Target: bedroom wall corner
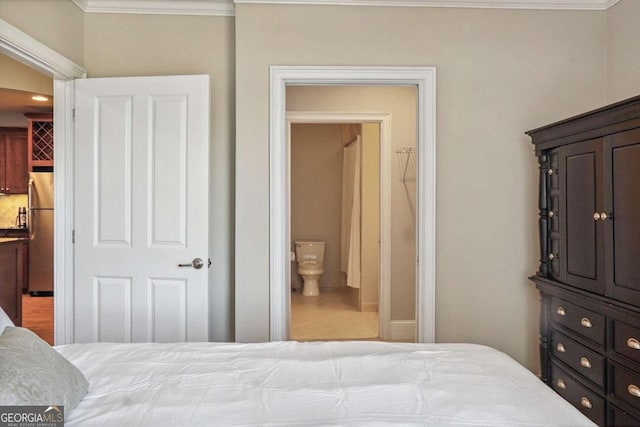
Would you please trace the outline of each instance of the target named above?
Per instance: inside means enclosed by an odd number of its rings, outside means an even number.
[[[637,20],[640,15],[640,2],[635,0],[622,0],[607,10],[607,87],[608,103],[616,102],[633,96],[640,95],[640,80],[637,71],[640,67],[640,53],[637,48],[637,42],[640,38],[640,27]]]

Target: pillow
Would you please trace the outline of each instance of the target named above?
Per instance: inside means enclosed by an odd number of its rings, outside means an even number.
[[[0,306],[0,334],[1,336],[7,326],[11,327],[15,326],[11,319],[9,317]]]
[[[17,327],[8,327],[0,337],[0,405],[64,405],[66,411],[71,411],[85,395],[88,389],[88,382],[77,368],[45,342],[28,329]]]

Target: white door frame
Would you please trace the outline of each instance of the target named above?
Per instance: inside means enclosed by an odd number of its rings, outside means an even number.
[[[436,136],[435,67],[356,67],[308,66],[270,66],[270,196],[270,340],[275,341],[288,339],[290,293],[289,228],[290,219],[289,196],[289,155],[287,135],[286,85],[315,86],[319,85],[342,86],[416,86],[418,91],[417,180],[418,218],[416,226],[417,236],[416,336],[416,342],[435,342],[435,268]]]
[[[72,240],[73,226],[73,96],[74,79],[87,77],[85,69],[27,34],[0,19],[0,52],[54,79],[54,161],[54,325],[54,341],[56,345],[71,343],[73,335],[72,323],[73,317],[73,244]]]
[[[380,248],[379,283],[379,329],[380,339],[386,340],[391,338],[391,220],[391,159],[392,155],[391,148],[391,113],[386,113],[307,111],[287,111],[286,115],[287,125],[287,152],[290,153],[291,123],[378,123],[380,127],[380,164],[379,168],[380,198],[379,212]],[[287,293],[287,315],[290,316],[290,293]],[[287,232],[286,241],[290,241],[290,220],[286,232]],[[288,268],[286,283],[291,283],[290,270]],[[291,205],[290,188],[287,192],[289,209]],[[288,165],[289,171],[288,175],[290,178],[290,161]]]

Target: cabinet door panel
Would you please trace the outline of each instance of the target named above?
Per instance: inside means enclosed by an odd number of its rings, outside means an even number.
[[[27,149],[27,133],[26,131],[7,134],[6,143],[6,176],[5,185],[9,193],[27,193],[28,187]]]
[[[630,131],[618,135],[612,136],[607,144],[605,163],[610,172],[607,177],[608,184],[605,188],[610,189],[607,194],[607,206],[609,210],[610,217],[606,222],[607,238],[606,242],[607,260],[608,293],[619,299],[636,304],[640,303],[640,150],[640,131]]]
[[[602,241],[602,222],[594,220],[594,213],[601,211],[597,208],[602,205],[602,151],[600,147],[601,140],[593,140],[568,146],[564,158],[564,170],[560,170],[563,187],[561,193],[564,207],[565,256],[562,266],[566,269],[566,281],[571,285],[595,292],[604,293],[602,248],[597,245]]]
[[[21,307],[22,273],[20,266],[21,244],[14,242],[0,244],[0,305],[15,325],[21,326]]]

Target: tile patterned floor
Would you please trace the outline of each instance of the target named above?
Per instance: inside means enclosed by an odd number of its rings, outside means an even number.
[[[343,288],[320,288],[321,295],[314,297],[305,297],[299,292],[292,292],[291,297],[291,314],[290,339],[303,341],[322,340],[369,340],[378,338],[378,312],[359,312],[351,301],[350,288]]]

